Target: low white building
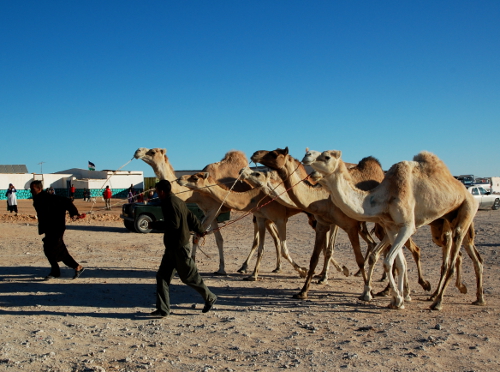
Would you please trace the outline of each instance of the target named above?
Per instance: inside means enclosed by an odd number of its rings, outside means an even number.
[[[83,193],[84,189],[89,189],[91,193],[91,197],[101,196],[105,187],[109,186],[113,193],[113,197],[126,198],[131,184],[137,192],[144,189],[144,179],[142,171],[112,171],[108,170],[98,171],[92,171],[75,168],[50,174],[28,173],[0,173],[0,199],[6,199],[5,194],[10,183],[17,189],[17,199],[28,199],[32,197],[29,188],[30,183],[35,180],[41,180],[44,188],[48,188],[52,187],[57,195],[69,196],[69,189],[73,184],[76,189],[75,198],[83,198]]]

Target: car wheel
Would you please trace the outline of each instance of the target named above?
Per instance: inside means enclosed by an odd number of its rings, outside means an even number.
[[[500,209],[500,199],[498,198],[496,199],[495,200],[495,201],[492,207],[493,210],[497,210]]]
[[[135,230],[139,233],[148,233],[152,231],[153,230],[149,228],[149,226],[152,221],[151,217],[147,216],[149,215],[142,215],[138,216],[135,221]]]
[[[135,229],[134,222],[132,221],[124,220],[124,225],[127,230],[131,231],[135,231]]]

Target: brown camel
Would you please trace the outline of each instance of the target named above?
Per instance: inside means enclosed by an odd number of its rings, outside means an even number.
[[[404,161],[396,164],[391,167],[380,184],[370,191],[359,190],[341,158],[341,151],[330,150],[311,157],[309,151],[303,159],[303,164],[310,164],[314,169],[322,174],[329,189],[332,201],[348,215],[356,219],[378,223],[384,228],[386,235],[371,254],[368,279],[363,296],[365,300],[371,300],[371,281],[374,265],[381,251],[388,245],[392,245],[384,261],[384,269],[387,273],[393,294],[389,307],[397,309],[404,308],[404,291],[406,271],[406,262],[401,247],[419,227],[441,219],[446,221],[443,233],[448,235],[449,259],[444,260],[442,274],[431,309],[441,310],[444,293],[454,271],[458,254],[465,237],[465,247],[469,255],[473,259],[477,281],[477,299],[474,304],[485,305],[482,286],[482,261],[473,243],[473,235],[470,230],[478,206],[477,202],[458,180],[453,177],[444,163],[434,154],[424,151],[414,157],[413,161]],[[399,273],[397,286],[392,271],[394,262]]]
[[[331,202],[328,192],[320,185],[314,185],[305,180],[307,176],[305,169],[299,162],[288,154],[288,148],[271,151],[257,151],[252,155],[251,160],[256,163],[260,163],[276,171],[283,181],[291,200],[301,209],[313,214],[317,220],[315,244],[310,261],[309,271],[304,285],[301,291],[294,297],[303,299],[307,297],[310,284],[322,250],[326,250],[325,261],[329,261],[332,254],[332,249],[327,249],[326,241],[327,233],[332,225],[340,227],[347,233],[353,247],[357,264],[362,273],[363,279],[366,283],[367,278],[364,266],[365,260],[361,251],[359,235],[367,242],[370,250],[376,246],[375,242],[366,229],[360,222],[347,216]],[[371,172],[368,162],[359,169],[365,170],[359,173],[366,176],[358,181],[367,184],[371,180],[376,179],[377,175]]]
[[[169,180],[172,184],[172,192],[183,200],[188,203],[196,203],[204,213],[205,217],[202,222],[204,229],[210,226],[214,233],[219,254],[219,269],[213,274],[220,275],[226,275],[223,248],[223,238],[221,234],[217,229],[218,226],[216,216],[220,213],[226,212],[231,209],[223,206],[217,201],[203,193],[194,192],[190,189],[180,186],[177,182],[171,182],[177,179],[174,169],[169,160],[166,154],[166,149],[158,148],[149,149],[145,148],[140,148],[135,152],[134,157],[142,160],[152,167],[158,179],[162,179]],[[248,164],[246,157],[241,151],[229,151],[220,162],[209,164],[203,169],[212,173],[219,182],[226,182],[233,184],[238,177],[239,170]],[[277,252],[277,269],[279,269],[281,264],[280,258],[281,256],[278,235],[276,227],[271,223],[265,223],[266,227],[270,233],[276,246]],[[257,247],[259,239],[257,235],[257,227],[254,223],[254,237],[253,246],[248,259],[251,257],[252,253]],[[237,182],[234,186],[236,190],[242,191],[250,189],[249,184]],[[193,242],[192,257],[196,257],[198,242]],[[245,263],[238,271],[246,271]]]
[[[247,167],[240,171],[241,178],[249,183],[254,187],[259,188],[268,196],[288,208],[299,209],[294,202],[290,199],[282,181],[276,171],[253,171],[251,168]],[[335,228],[331,228],[327,237],[327,247],[333,251],[333,247],[338,229],[335,225]],[[328,281],[329,262],[324,263],[323,270],[319,275],[319,279],[318,283],[324,284]],[[338,271],[343,273],[345,276],[349,276],[349,269],[345,266],[340,266],[331,256],[330,261]],[[317,228],[315,219],[312,224],[313,228]]]
[[[277,227],[281,244],[281,253],[292,265],[297,272],[303,277],[307,274],[307,269],[301,267],[295,263],[289,254],[286,242],[286,224],[289,217],[302,212],[301,210],[289,208],[283,206],[276,202],[267,203],[271,200],[259,189],[252,189],[242,192],[221,188],[216,179],[211,176],[208,172],[200,172],[195,174],[182,176],[177,182],[181,185],[208,195],[234,210],[251,212],[257,217],[257,221],[261,233],[258,235],[262,238],[259,243],[258,255],[256,265],[253,274],[246,280],[257,280],[259,268],[262,257],[264,247],[263,230],[264,226],[262,222],[267,219],[274,222]]]

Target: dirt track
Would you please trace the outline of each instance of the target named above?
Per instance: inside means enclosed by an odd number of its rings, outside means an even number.
[[[462,295],[452,285],[448,289],[442,312],[428,311],[427,294],[416,284],[416,267],[407,253],[413,301],[400,311],[386,309],[388,298],[377,298],[370,304],[357,300],[362,291],[362,278],[332,272],[328,285],[312,285],[309,300],[299,301],[292,298],[304,283],[286,261],[281,273],[271,273],[275,265],[275,253],[269,238],[259,282],[242,281],[246,275],[235,273],[247,255],[251,242],[250,218],[246,218],[224,230],[227,278],[210,274],[218,268],[218,257],[214,239],[210,235],[202,248],[210,258],[199,252],[197,262],[207,284],[220,297],[214,310],[206,314],[201,313],[202,303],[198,295],[175,279],[172,290],[173,314],[164,320],[148,319],[142,316],[154,308],[155,273],[162,254],[162,235],[158,233],[143,235],[127,232],[119,219],[120,207],[104,214],[99,203],[93,207],[94,217],[68,224],[65,240],[74,257],[88,269],[79,280],[70,280],[72,270],[63,268],[63,278],[47,282],[41,280],[49,271],[48,263],[44,256],[31,201],[21,200],[19,216],[0,215],[2,264],[0,268],[0,370],[14,371],[270,371],[280,368],[301,371],[367,370],[384,371],[500,371],[500,310],[500,253],[500,211],[479,211],[476,217],[476,244],[485,261],[484,280],[487,306],[479,308],[470,304],[475,298],[474,272],[469,258],[464,259],[464,277],[470,293]],[[288,224],[288,245],[295,260],[303,266],[307,266],[315,235],[302,216],[296,216]],[[431,243],[428,228],[421,228],[414,238],[423,250],[424,272],[434,287],[437,283],[441,258],[440,250]],[[340,232],[335,257],[353,273],[356,267],[351,247],[345,234]],[[92,204],[76,201],[80,212],[89,212]],[[376,283],[376,289],[381,290],[386,283]],[[381,275],[380,264],[376,276]]]

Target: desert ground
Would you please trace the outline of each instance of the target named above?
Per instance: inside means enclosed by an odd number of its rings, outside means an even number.
[[[377,297],[369,303],[358,300],[363,288],[362,279],[352,275],[357,270],[351,246],[345,233],[340,232],[335,252],[336,261],[348,267],[351,275],[347,277],[332,269],[328,283],[323,286],[313,282],[307,301],[292,298],[304,283],[288,262],[283,262],[281,273],[272,273],[276,263],[275,249],[269,235],[258,282],[242,280],[249,275],[237,272],[247,255],[252,241],[251,217],[246,217],[223,229],[227,276],[213,276],[218,267],[218,255],[214,237],[209,235],[195,261],[206,283],[219,297],[212,311],[202,315],[203,302],[198,294],[175,278],[170,292],[174,311],[168,318],[152,319],[144,316],[155,309],[155,274],[163,252],[162,233],[139,234],[127,231],[119,217],[121,200],[116,200],[112,211],[104,211],[102,200],[93,205],[78,199],[75,204],[87,217],[76,222],[68,222],[65,241],[71,253],[87,269],[79,279],[72,280],[73,270],[64,268],[60,279],[42,281],[49,271],[31,200],[19,200],[19,216],[0,214],[0,249],[2,256],[0,271],[0,371],[271,371],[285,369],[300,371],[500,371],[500,211],[479,211],[475,219],[476,245],[484,260],[484,286],[487,305],[482,307],[471,305],[475,298],[475,277],[470,258],[464,257],[464,278],[469,292],[463,295],[451,284],[447,289],[443,311],[429,311],[428,293],[417,284],[416,265],[406,251],[412,299],[403,310],[389,310],[387,297]],[[303,215],[296,215],[288,223],[288,245],[294,260],[307,268],[314,241],[314,234]],[[421,248],[425,275],[435,288],[440,272],[441,252],[431,241],[428,227],[423,227],[413,237]],[[377,280],[381,277],[382,266],[379,262],[375,276]],[[384,289],[386,283],[376,281],[376,290]]]

